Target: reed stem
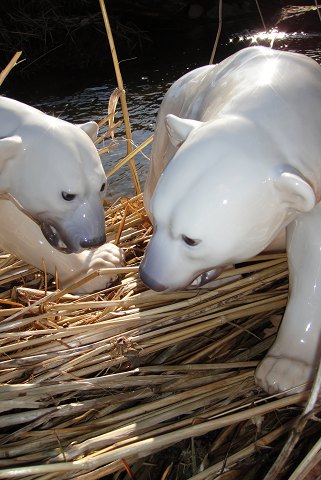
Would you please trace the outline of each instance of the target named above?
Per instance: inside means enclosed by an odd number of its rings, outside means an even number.
[[[119,65],[115,44],[114,43],[112,31],[110,25],[104,0],[99,0],[100,5],[105,26],[110,48],[117,80],[118,87],[120,91],[120,98],[123,115],[126,134],[127,144],[127,154],[129,155],[132,151],[132,138],[131,129],[127,105],[126,97],[126,93],[124,87]],[[141,191],[140,183],[138,177],[134,160],[131,157],[130,162],[130,167],[133,179],[134,187],[137,196]]]

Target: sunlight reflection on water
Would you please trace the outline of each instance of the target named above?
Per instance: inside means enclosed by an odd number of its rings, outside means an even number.
[[[262,45],[277,49],[306,54],[321,64],[321,35],[318,33],[307,33],[303,32],[287,33],[283,31],[279,31],[276,29],[272,29],[266,32],[265,31],[240,35],[236,34],[231,36],[229,39],[229,44],[239,45],[239,49],[245,46],[256,45]]]

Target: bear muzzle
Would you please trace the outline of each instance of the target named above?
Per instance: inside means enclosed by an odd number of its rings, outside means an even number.
[[[78,253],[85,249],[89,249],[96,248],[102,245],[106,242],[104,211],[102,204],[99,201],[91,203],[87,202],[81,203],[72,214],[67,215],[65,219],[56,218],[52,215],[42,214],[39,224],[43,234],[50,245],[60,252],[67,253]]]
[[[40,225],[41,230],[44,236],[50,245],[60,252],[68,254],[73,252],[73,250],[63,241],[62,240],[58,230],[54,226],[47,222],[41,222]]]
[[[47,222],[41,222],[40,225],[42,232],[49,244],[57,250],[63,253],[69,254],[70,253],[77,253],[85,249],[89,249],[96,248],[102,245],[106,242],[106,237],[105,232],[99,235],[92,237],[84,236],[79,232],[74,232],[73,236],[67,235],[65,231],[54,225]]]
[[[152,290],[158,292],[162,292],[168,289],[167,288],[166,286],[158,282],[145,271],[142,264],[141,263],[139,270],[139,274],[142,281],[145,285],[146,286]]]
[[[85,249],[89,249],[96,248],[100,246],[106,242],[106,236],[104,232],[101,236],[93,238],[84,238],[84,239],[80,241],[80,246]]]

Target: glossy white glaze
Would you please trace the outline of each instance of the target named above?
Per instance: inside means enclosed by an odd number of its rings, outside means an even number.
[[[286,309],[276,340],[266,356],[259,366],[256,372],[256,380],[262,387],[270,393],[286,390],[313,380],[315,366],[319,364],[321,349],[321,217],[321,203],[318,203],[311,212],[297,217],[287,228],[287,247],[290,281],[289,297]]]
[[[106,244],[104,213],[102,201],[105,194],[106,178],[99,156],[93,142],[97,135],[98,127],[95,122],[89,122],[83,125],[77,126],[45,114],[27,105],[4,97],[0,97],[0,194],[6,192],[13,196],[25,214],[8,200],[0,199],[0,246],[41,269],[44,261],[48,272],[54,275],[57,270],[61,285],[65,286],[98,268],[118,266],[123,262],[122,252],[114,245]],[[105,276],[92,281],[80,289],[85,292],[103,288],[113,280],[115,276]]]
[[[140,268],[141,278],[151,288],[162,291],[184,288],[205,272],[245,260],[267,248],[288,228],[287,240],[291,284],[289,302],[277,340],[257,370],[256,381],[269,393],[287,390],[312,379],[315,366],[320,354],[321,314],[321,276],[321,214],[319,205],[321,190],[321,67],[306,56],[259,47],[251,47],[241,51],[215,66],[205,66],[190,72],[174,83],[167,93],[161,106],[157,122],[150,169],[144,193],[145,204],[155,228]]]

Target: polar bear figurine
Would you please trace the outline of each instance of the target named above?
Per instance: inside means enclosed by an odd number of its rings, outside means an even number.
[[[204,66],[188,73],[174,83],[165,96],[158,115],[150,169],[145,188],[145,202],[154,226],[154,232],[140,267],[141,278],[148,287],[160,292],[185,288],[207,271],[212,279],[228,264],[242,262],[266,249],[277,236],[286,230],[286,247],[289,261],[290,291],[286,311],[276,340],[256,371],[256,382],[269,393],[301,390],[311,381],[320,358],[321,322],[321,178],[321,68],[316,62],[304,55],[277,51],[263,47],[248,47],[216,65]]]
[[[98,131],[98,127],[95,121],[76,126],[12,99],[0,97],[0,198],[0,246],[21,258],[28,263],[42,269],[45,263],[47,272],[53,274],[58,273],[60,285],[64,287],[99,268],[119,266],[123,264],[123,255],[121,249],[110,243],[106,243],[104,213],[102,202],[106,187],[106,177],[97,151],[93,143]],[[85,293],[104,288],[115,279],[114,275],[95,278],[81,287],[81,291]]]

